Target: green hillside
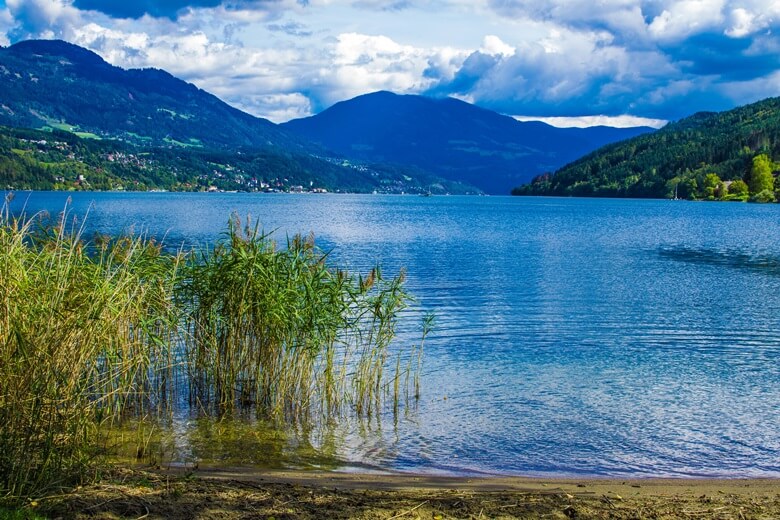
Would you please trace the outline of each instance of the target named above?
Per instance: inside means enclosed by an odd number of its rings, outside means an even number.
[[[84,139],[64,130],[44,131],[0,127],[0,190],[141,190],[160,189],[180,191],[196,191],[212,189],[250,191],[295,191],[299,185],[305,192],[317,188],[331,191],[401,193],[426,193],[430,191],[462,193],[469,188],[453,183],[447,183],[421,173],[384,165],[354,164],[334,159],[287,153],[281,150],[263,150],[241,153],[218,150],[162,148],[146,148],[111,140]]]
[[[161,70],[151,69],[136,69],[126,70],[110,65],[95,53],[63,41],[26,40],[0,50],[0,125],[44,129],[56,129],[79,132],[83,135],[113,138],[148,146],[201,147],[229,149],[282,147],[303,150],[312,147],[267,120],[251,116],[228,105],[212,95]]]
[[[658,131],[604,147],[560,169],[553,174],[540,175],[529,184],[513,189],[514,195],[545,195],[611,197],[668,198],[709,199],[760,199],[775,198],[773,181],[766,181],[766,169],[771,176],[776,167],[773,160],[780,159],[780,98],[771,98],[763,101],[721,113],[700,113],[668,125]],[[743,184],[734,181],[744,181],[748,186],[748,193],[744,192]],[[756,180],[759,175],[765,176],[763,181]]]

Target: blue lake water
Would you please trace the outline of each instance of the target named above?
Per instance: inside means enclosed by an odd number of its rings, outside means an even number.
[[[568,476],[780,476],[780,205],[543,198],[315,195],[71,193],[73,214],[83,215],[89,207],[87,228],[109,233],[132,229],[164,237],[167,244],[213,242],[224,229],[231,212],[252,216],[282,241],[287,234],[314,232],[321,248],[332,249],[333,262],[362,272],[379,262],[385,271],[408,270],[408,287],[419,303],[401,326],[399,341],[418,341],[418,315],[428,309],[436,314],[436,327],[426,344],[420,403],[416,410],[392,425],[339,424],[336,442],[322,441],[344,465],[430,473]],[[61,212],[69,195],[60,193],[17,193],[14,210]]]

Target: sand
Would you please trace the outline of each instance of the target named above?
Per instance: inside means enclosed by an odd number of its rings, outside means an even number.
[[[262,471],[242,469],[145,470],[123,468],[114,470],[99,484],[80,488],[69,494],[44,501],[37,508],[52,518],[168,518],[237,519],[241,518],[292,519],[504,519],[525,518],[588,519],[780,519],[780,480],[765,479],[721,480],[656,479],[631,480],[504,478],[456,478],[401,474],[367,474],[297,471]]]

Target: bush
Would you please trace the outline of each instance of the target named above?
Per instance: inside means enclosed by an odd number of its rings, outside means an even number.
[[[764,203],[770,203],[776,201],[775,195],[773,191],[768,189],[766,189],[756,194],[749,199],[751,202]]]

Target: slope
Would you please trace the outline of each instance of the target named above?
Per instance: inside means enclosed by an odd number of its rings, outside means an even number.
[[[367,160],[390,162],[416,166],[447,178],[472,184],[490,193],[507,194],[512,187],[544,171],[550,171],[608,142],[629,137],[652,130],[648,128],[616,129],[559,129],[540,122],[522,122],[452,98],[438,99],[409,95],[397,95],[387,92],[376,92],[338,103],[318,115],[285,123],[284,128],[341,153]]]
[[[201,146],[236,149],[281,146],[291,149],[305,149],[306,145],[298,138],[291,136],[269,121],[249,115],[228,105],[212,95],[161,70],[153,69],[136,69],[126,70],[110,65],[93,52],[63,41],[50,40],[28,40],[0,49],[0,125],[35,128],[56,128],[101,137],[119,138],[135,143],[158,146]]]
[[[742,179],[748,174],[754,157],[765,153],[771,158],[780,158],[780,98],[771,98],[756,103],[719,113],[699,113],[671,124],[656,132],[604,147],[560,169],[552,176],[540,176],[528,185],[517,188],[514,193],[521,194],[628,197],[672,197],[679,185],[691,190],[700,189],[708,173],[714,173],[725,181]],[[692,191],[691,196],[698,195]]]
[[[468,188],[423,175],[410,176],[408,169],[397,170],[383,165],[354,165],[348,162],[299,154],[288,154],[273,148],[237,153],[227,150],[142,147],[115,140],[82,139],[72,133],[60,130],[43,131],[0,126],[0,190],[140,190],[159,189],[181,191],[202,191],[212,189],[250,191],[295,191],[299,185],[306,191],[317,188],[333,191],[397,193],[467,192]]]

